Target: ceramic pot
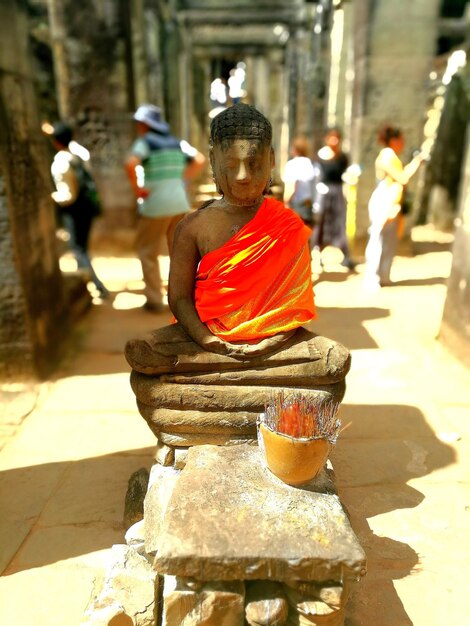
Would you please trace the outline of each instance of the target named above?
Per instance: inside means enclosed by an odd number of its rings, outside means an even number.
[[[308,482],[318,475],[325,464],[332,446],[327,439],[299,439],[280,433],[272,431],[261,423],[259,429],[265,453],[267,466],[273,474],[286,483],[293,486],[298,486]]]

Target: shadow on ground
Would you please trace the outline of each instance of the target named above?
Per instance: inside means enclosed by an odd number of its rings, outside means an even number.
[[[450,237],[448,241],[412,241],[411,247],[412,251],[412,254],[416,256],[430,253],[451,251],[453,244],[453,238]]]
[[[425,286],[443,284],[444,286],[447,282],[447,278],[443,277],[429,277],[431,278],[415,279],[407,279],[403,280],[395,281],[387,287],[408,287]]]
[[[91,307],[78,322],[67,339],[63,357],[51,379],[59,379],[71,374],[78,375],[96,375],[130,372],[130,368],[124,357],[124,350],[126,342],[130,339],[138,337],[171,322],[171,311],[157,314],[146,311],[139,307],[124,309],[114,308],[113,301],[120,293],[112,293],[109,299]]]
[[[126,530],[123,523],[124,505],[129,479],[132,473],[143,467],[149,469],[152,465],[154,448],[145,448],[71,461],[33,465],[0,472],[0,506],[2,513],[0,520],[0,571],[6,575],[76,557],[109,548],[116,543],[125,543],[124,537]]]
[[[413,515],[397,516],[394,511],[418,508],[424,501],[426,496],[406,483],[412,479],[424,476],[455,462],[455,452],[437,438],[420,410],[412,406],[398,405],[342,405],[341,416],[344,429],[332,455],[340,498],[350,514],[351,523],[367,556],[368,573],[355,590],[348,608],[347,626],[367,626],[380,623],[380,626],[414,626],[394,588],[394,581],[415,574],[420,569],[420,558],[412,545],[384,535],[383,529],[392,529],[393,535],[401,537],[416,536],[420,515],[419,509]],[[375,518],[386,514],[390,517],[379,518],[380,536],[374,532]]]
[[[323,282],[345,282],[356,275],[356,272],[345,272],[329,271],[325,268],[321,273],[317,274],[315,279],[313,281],[314,285]]]
[[[350,350],[378,348],[378,345],[365,328],[363,322],[375,319],[382,319],[390,315],[390,311],[386,308],[372,307],[357,308],[317,307],[317,318],[309,324],[309,328],[318,334],[326,336],[344,345]]]

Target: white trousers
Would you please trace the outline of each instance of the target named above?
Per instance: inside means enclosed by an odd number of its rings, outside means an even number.
[[[372,225],[370,229],[369,240],[365,251],[366,263],[366,280],[371,283],[376,282],[380,284],[385,284],[390,282],[390,273],[393,260],[396,250],[398,238],[398,220],[396,219],[387,222],[381,229]]]

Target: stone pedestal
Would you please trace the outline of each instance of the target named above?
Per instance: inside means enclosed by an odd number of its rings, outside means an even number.
[[[162,613],[156,626],[265,626],[328,624],[343,626],[345,606],[353,583],[365,573],[365,558],[335,490],[333,471],[324,469],[314,480],[300,489],[284,484],[266,469],[260,449],[256,445],[256,420],[273,394],[283,391],[285,398],[294,393],[340,402],[345,392],[345,378],[350,366],[350,354],[343,346],[300,327],[280,348],[241,357],[224,356],[205,352],[176,324],[155,330],[148,336],[128,342],[125,355],[132,368],[131,383],[140,413],[159,440],[144,505],[144,548],[161,580]]]
[[[225,444],[256,440],[256,419],[273,393],[282,389],[285,394],[299,390],[306,396],[322,396],[340,403],[344,395],[346,375],[350,365],[350,354],[342,345],[301,328],[279,349],[271,353],[243,358],[237,358],[206,352],[189,339],[178,324],[156,330],[143,338],[130,341],[126,347],[126,357],[132,368],[131,385],[136,397],[139,411],[161,443],[178,447],[206,444]]]
[[[332,469],[326,469],[302,489],[288,486],[273,476],[265,466],[261,450],[255,445],[242,444],[234,446],[198,446],[189,450],[186,467],[177,476],[175,468],[155,466],[145,504],[145,545],[147,554],[154,555],[154,568],[164,579],[164,626],[184,624],[218,624],[207,617],[216,609],[231,624],[244,624],[242,606],[249,624],[331,624],[341,626],[344,622],[344,611],[352,586],[365,572],[365,557],[336,493]]]

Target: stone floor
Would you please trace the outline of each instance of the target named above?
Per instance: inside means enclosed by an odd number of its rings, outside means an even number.
[[[447,240],[430,230],[419,231],[415,257],[398,256],[392,277],[396,284],[372,295],[362,289],[362,265],[354,275],[341,268],[336,251],[329,251],[325,270],[319,277],[315,289],[319,315],[313,329],[343,343],[353,351],[353,362],[342,412],[344,428],[333,455],[340,496],[350,512],[352,524],[368,557],[368,573],[356,590],[348,610],[347,626],[440,626],[467,623],[470,604],[466,583],[470,558],[468,532],[470,517],[470,427],[468,423],[470,374],[437,340],[451,258]],[[137,412],[128,380],[129,370],[122,353],[126,339],[167,322],[166,315],[153,315],[138,308],[143,302],[139,266],[134,258],[97,257],[96,269],[113,293],[111,300],[95,305],[79,325],[72,348],[54,379],[40,385],[12,384],[0,386],[0,498],[0,624],[22,626],[78,626],[96,580],[103,575],[112,543],[124,543],[122,519],[127,481],[133,470],[151,465],[155,439]]]

